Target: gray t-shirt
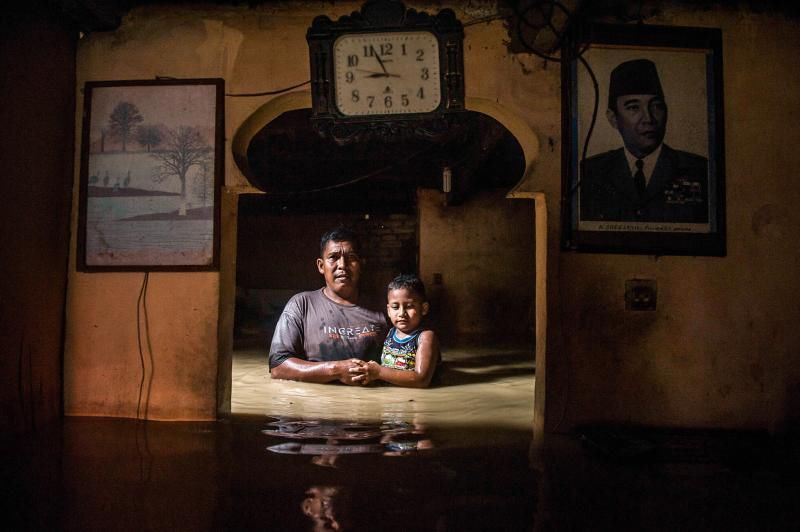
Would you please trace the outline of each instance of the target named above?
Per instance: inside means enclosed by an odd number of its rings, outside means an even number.
[[[287,303],[278,321],[272,340],[269,353],[269,365],[271,369],[281,364],[287,359],[292,357],[310,361],[330,361],[354,358],[379,361],[382,344],[387,331],[386,319],[383,313],[374,311],[355,305],[343,305],[333,302],[323,294],[323,289],[296,294]]]

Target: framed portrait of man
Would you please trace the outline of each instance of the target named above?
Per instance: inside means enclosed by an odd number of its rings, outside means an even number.
[[[720,256],[725,254],[724,144],[721,33],[718,29],[631,25],[595,25],[574,34],[562,55],[563,124],[562,243],[567,250],[665,255],[697,255]]]

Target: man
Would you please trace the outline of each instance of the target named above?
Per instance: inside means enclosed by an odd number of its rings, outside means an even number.
[[[363,360],[378,360],[387,328],[385,316],[381,313],[358,306],[361,263],[355,234],[347,228],[339,227],[324,234],[320,242],[320,257],[316,260],[318,272],[324,276],[325,286],[321,289],[297,294],[290,299],[279,318],[270,348],[269,357],[270,372],[273,378],[322,383],[337,381],[352,385],[363,384],[352,379],[364,373]]]
[[[580,179],[580,216],[582,221],[622,221],[684,223],[708,223],[708,162],[705,157],[674,149],[663,143],[667,122],[668,110],[655,64],[644,58],[621,63],[611,72],[608,102],[607,118],[613,128],[619,131],[625,147],[593,156],[583,161]]]

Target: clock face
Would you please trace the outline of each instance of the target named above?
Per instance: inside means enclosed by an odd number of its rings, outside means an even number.
[[[425,31],[369,33],[343,35],[336,40],[333,47],[336,106],[343,115],[350,116],[418,113],[432,112],[437,109],[441,101],[441,85],[439,62],[439,43],[435,34]]]

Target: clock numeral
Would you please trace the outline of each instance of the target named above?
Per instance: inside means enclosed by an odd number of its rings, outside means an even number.
[[[348,71],[347,73],[346,71],[345,79],[347,83],[352,83],[354,80],[354,74],[352,71]]]
[[[422,87],[421,86],[417,93],[417,97],[420,99],[424,99],[425,98],[424,93],[424,91]]]
[[[390,96],[386,96],[384,99],[384,104],[385,108],[391,108],[393,104],[392,101],[392,97]]]
[[[409,105],[409,99],[407,94],[402,94],[401,97],[401,105],[405,107]]]
[[[424,61],[424,49],[419,49],[417,50],[416,51],[416,61]]]
[[[392,43],[385,43],[380,45],[380,55],[383,56],[392,55],[392,51],[393,47]]]
[[[401,45],[401,51],[402,55],[406,56],[406,44],[404,43],[402,44]]]
[[[421,76],[420,76],[422,80],[428,80],[430,76],[429,75],[429,70],[427,67],[423,67],[421,71]]]
[[[368,107],[372,109],[373,105],[375,98],[374,96],[369,96],[367,97],[368,103]]]
[[[373,46],[371,45],[366,45],[363,47],[364,51],[364,57],[373,57],[375,54],[375,50]]]
[[[352,93],[351,98],[354,103],[360,102],[359,101],[360,99],[358,90],[353,90]]]
[[[359,60],[357,55],[356,54],[352,54],[347,56],[347,63],[348,67],[354,67],[358,66],[358,64]]]

